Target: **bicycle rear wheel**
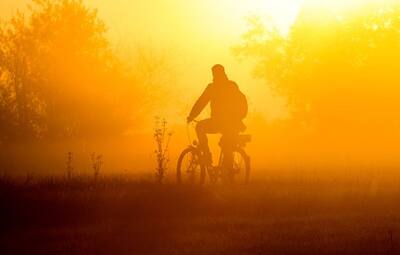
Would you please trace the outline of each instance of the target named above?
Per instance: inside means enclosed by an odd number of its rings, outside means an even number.
[[[205,181],[205,169],[201,161],[200,154],[197,149],[193,147],[189,147],[182,152],[178,160],[177,169],[177,181],[179,184],[202,185]]]
[[[232,171],[229,177],[230,180],[235,183],[244,184],[248,183],[250,178],[250,158],[243,149],[239,148],[233,151],[233,154]]]

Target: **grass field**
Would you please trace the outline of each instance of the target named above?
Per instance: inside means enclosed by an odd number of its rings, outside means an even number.
[[[187,254],[393,254],[400,254],[400,188],[395,185],[380,185],[376,187],[369,182],[342,180],[305,180],[300,178],[257,180],[246,186],[185,187],[172,184],[157,185],[150,181],[140,181],[129,178],[115,177],[103,177],[95,183],[89,178],[75,178],[71,180],[60,178],[43,178],[29,182],[3,177],[0,186],[0,211],[1,219],[0,254]]]

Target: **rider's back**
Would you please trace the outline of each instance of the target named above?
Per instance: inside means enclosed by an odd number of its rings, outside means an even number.
[[[235,124],[242,121],[246,117],[247,111],[247,101],[244,95],[239,89],[238,85],[235,82],[228,80],[222,82],[216,83],[215,82],[210,84],[207,89],[211,91],[210,92],[211,118],[222,122],[226,124]]]

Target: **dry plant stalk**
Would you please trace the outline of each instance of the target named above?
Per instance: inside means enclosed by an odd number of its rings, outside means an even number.
[[[68,152],[67,155],[66,165],[67,179],[70,181],[73,176],[74,169],[73,166],[73,154],[72,152]]]
[[[162,183],[165,178],[167,170],[167,166],[169,161],[169,155],[168,157],[169,150],[169,146],[172,135],[172,132],[168,131],[167,125],[167,121],[164,119],[156,118],[156,123],[154,131],[154,137],[156,144],[156,149],[155,151],[157,164],[156,173],[156,178],[159,183]]]
[[[94,172],[94,181],[97,182],[99,177],[101,168],[103,164],[103,156],[101,154],[97,155],[94,153],[93,152],[91,156],[92,164],[92,168]]]

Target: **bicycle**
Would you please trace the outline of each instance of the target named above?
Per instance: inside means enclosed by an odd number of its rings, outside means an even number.
[[[219,145],[221,149],[217,167],[215,166],[205,164],[204,156],[202,150],[198,148],[198,143],[195,139],[179,156],[177,166],[177,182],[181,184],[204,185],[206,180],[206,174],[208,174],[211,183],[213,184],[217,183],[220,179],[225,183],[248,183],[250,176],[250,156],[245,152],[244,148],[251,140],[251,135],[238,134],[228,140],[226,136],[222,135]],[[232,153],[231,162],[226,161],[226,157],[227,153]],[[230,144],[230,146],[226,146],[226,144]]]

